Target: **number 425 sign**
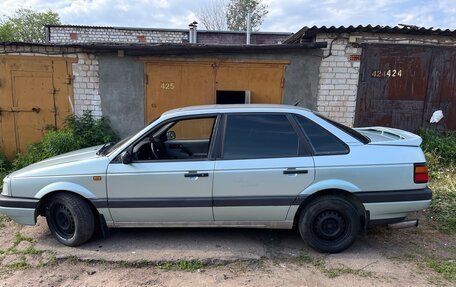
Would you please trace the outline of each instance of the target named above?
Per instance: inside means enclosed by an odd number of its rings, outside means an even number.
[[[161,82],[160,84],[160,88],[164,90],[174,90],[175,88],[175,83],[173,82]]]

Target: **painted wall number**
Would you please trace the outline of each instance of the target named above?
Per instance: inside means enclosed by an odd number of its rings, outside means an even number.
[[[161,89],[168,90],[174,90],[175,88],[175,83],[173,82],[161,82],[160,87]]]
[[[400,69],[389,69],[387,70],[373,70],[371,74],[371,77],[377,78],[394,77],[402,77],[402,70]]]

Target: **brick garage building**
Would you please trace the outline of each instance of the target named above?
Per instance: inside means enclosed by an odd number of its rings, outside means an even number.
[[[319,76],[317,110],[335,120],[348,125],[364,126],[375,125],[393,126],[413,131],[422,126],[426,126],[432,113],[436,110],[443,110],[445,117],[440,124],[443,129],[456,129],[456,68],[456,30],[429,29],[412,26],[393,27],[383,26],[314,27],[303,28],[284,42],[286,44],[313,42],[328,42],[319,69]]]
[[[439,125],[444,129],[456,129],[455,90],[456,76],[455,31],[426,29],[413,27],[306,27],[294,34],[259,32],[252,34],[252,45],[245,45],[246,33],[223,31],[197,31],[197,37],[190,37],[190,30],[77,26],[47,26],[47,44],[0,43],[0,100],[1,120],[0,145],[10,156],[18,151],[24,151],[26,145],[40,138],[46,125],[61,127],[65,116],[71,113],[80,114],[89,110],[95,117],[106,116],[119,134],[124,137],[139,128],[166,109],[188,105],[218,103],[218,96],[239,96],[239,91],[253,103],[271,103],[296,104],[315,110],[347,125],[384,125],[413,130],[426,124],[432,112],[441,109],[446,117]]]
[[[49,124],[61,128],[65,116],[73,112],[78,115],[89,110],[95,117],[106,116],[114,129],[124,138],[167,109],[189,105],[219,103],[219,98],[226,102],[228,97],[242,95],[244,100],[254,103],[279,103],[292,104],[297,102],[301,105],[316,108],[318,69],[321,59],[314,55],[321,55],[321,47],[325,47],[326,43],[311,43],[284,45],[279,44],[291,35],[290,33],[253,33],[251,46],[245,44],[245,33],[229,32],[198,31],[196,41],[190,42],[188,30],[138,29],[103,27],[58,26],[47,28],[48,41],[44,44],[18,43],[0,43],[0,84],[2,116],[0,146],[10,156],[19,151],[25,151],[26,145],[39,139]],[[17,101],[16,91],[20,86],[9,76],[13,73],[21,74],[28,88],[23,93],[23,100]],[[15,120],[23,117],[28,117],[27,126],[34,131],[32,138],[24,129],[25,125]],[[65,61],[65,69],[54,70],[54,65]],[[35,83],[33,79],[42,79],[41,83]],[[44,106],[43,102],[50,102],[49,106]],[[36,72],[42,73],[36,78]]]

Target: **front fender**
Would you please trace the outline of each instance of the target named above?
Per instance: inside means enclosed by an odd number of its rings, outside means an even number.
[[[48,185],[41,189],[34,197],[38,199],[42,198],[46,195],[52,192],[57,191],[68,191],[73,192],[80,195],[85,198],[89,199],[93,199],[97,198],[93,193],[84,187],[80,185],[70,182],[56,182]]]
[[[299,194],[299,197],[306,197],[311,195],[317,192],[322,190],[335,189],[344,190],[350,192],[356,192],[360,191],[360,188],[353,184],[349,182],[343,180],[333,179],[327,179],[329,180],[325,180],[317,182],[311,185],[304,190]]]

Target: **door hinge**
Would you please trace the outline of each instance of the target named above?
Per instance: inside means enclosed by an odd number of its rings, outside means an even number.
[[[148,85],[149,79],[148,74],[145,74],[145,85]]]
[[[280,86],[282,87],[280,88],[284,88],[285,83],[285,79],[286,78],[282,77]]]
[[[72,83],[72,79],[73,79],[72,75],[68,75],[67,73],[65,81],[66,84],[71,84]]]

